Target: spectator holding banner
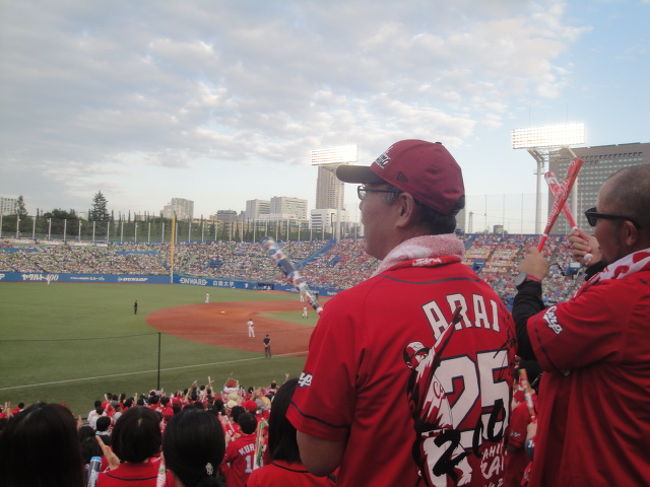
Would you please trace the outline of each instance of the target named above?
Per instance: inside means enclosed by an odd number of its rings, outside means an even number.
[[[366,253],[382,261],[372,278],[336,295],[325,305],[309,346],[309,354],[287,416],[296,429],[301,460],[312,473],[323,476],[338,468],[337,486],[379,485],[498,485],[503,479],[504,436],[508,423],[514,353],[514,327],[511,316],[494,291],[463,263],[464,244],[455,236],[456,214],[464,205],[464,189],[461,169],[442,144],[416,140],[404,140],[394,144],[369,167],[344,165],[337,168],[337,177],[345,182],[363,184],[358,187]]]
[[[528,276],[519,286],[512,311],[518,327],[519,353],[522,357],[537,360],[545,372],[540,383],[539,410],[535,451],[530,486],[566,485],[577,486],[617,485],[650,485],[650,364],[650,211],[650,165],[639,165],[618,171],[605,182],[599,191],[595,208],[587,210],[585,214],[598,242],[576,234],[571,239],[574,256],[583,259],[588,252],[601,259],[606,267],[587,281],[569,301],[552,306],[545,310],[541,298],[543,279],[548,269],[545,259],[536,249],[530,249],[519,269]]]

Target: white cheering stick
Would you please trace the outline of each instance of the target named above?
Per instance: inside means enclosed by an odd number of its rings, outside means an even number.
[[[552,171],[545,172],[545,179],[554,198],[557,198],[560,191],[561,187],[556,177]],[[569,208],[565,202],[561,209],[569,225],[574,232],[579,230],[572,213]],[[584,262],[587,267],[593,258],[593,255],[590,253],[586,253],[583,257]]]
[[[567,177],[561,186],[556,198],[555,197],[551,212],[542,236],[541,236],[536,249],[541,252],[545,244],[549,234],[567,200],[579,172],[584,161],[576,156],[574,157],[567,170]]]
[[[261,245],[270,257],[271,256],[280,269],[290,282],[306,297],[308,302],[315,311],[319,314],[322,312],[322,308],[318,302],[317,298],[311,291],[306,281],[295,267],[289,260],[284,252],[280,249],[275,241],[272,237],[267,236],[262,240]]]
[[[555,175],[552,171],[547,171],[544,176],[548,186],[554,198],[557,198],[561,190],[561,186],[558,181]],[[561,208],[561,210],[567,220],[568,223],[572,230],[577,230],[577,226],[574,218],[566,202]]]

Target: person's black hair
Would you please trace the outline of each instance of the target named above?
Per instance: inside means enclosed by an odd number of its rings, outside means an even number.
[[[80,443],[82,464],[88,464],[93,456],[103,456],[102,451],[94,436],[86,438]]]
[[[243,412],[245,413],[240,414],[237,420],[237,422],[240,426],[241,429],[244,434],[250,434],[254,433],[257,425],[257,421],[256,417],[252,414],[247,412]]]
[[[461,196],[452,210],[450,214],[443,214],[422,204],[416,200],[416,205],[419,211],[420,222],[428,227],[430,234],[433,235],[453,233],[456,228],[456,215],[465,205],[465,197]]]
[[[125,408],[129,408],[133,406],[134,400],[134,398],[132,397],[128,397],[124,402],[124,406]]]
[[[102,416],[97,419],[96,426],[96,431],[103,432],[108,430],[110,426],[111,422],[110,418],[106,416]]]
[[[170,470],[178,477],[185,487],[209,487],[222,485],[218,478],[218,470],[225,453],[225,443],[223,429],[216,415],[189,407],[171,418],[167,425],[163,440],[163,450],[166,466]]]
[[[300,456],[296,438],[296,430],[290,422],[286,419],[286,414],[298,382],[298,378],[292,378],[283,384],[276,393],[273,400],[269,419],[268,450],[272,460],[281,460],[289,462],[300,462]]]
[[[443,214],[423,204],[414,198],[416,205],[418,217],[417,223],[428,228],[428,234],[435,235],[453,233],[456,228],[456,216],[465,206],[465,196],[463,195],[456,201],[449,214]],[[404,192],[395,186],[389,185],[391,189],[395,189],[396,193],[384,193],[388,203],[391,203],[397,200],[399,194]]]
[[[182,409],[182,407],[181,403],[173,403],[172,406],[172,408],[174,412],[174,414],[178,414]]]
[[[97,400],[95,401],[94,402],[94,408],[96,409],[101,406],[102,402],[103,401]]]
[[[113,430],[111,439],[113,450],[120,460],[135,463],[140,463],[159,452],[161,444],[161,434],[160,427],[161,415],[154,410],[141,406],[137,406],[130,409],[120,416]]]
[[[77,432],[78,436],[80,442],[82,442],[87,438],[93,437],[93,439],[95,435],[95,431],[92,427],[88,425],[84,425],[79,428]]]
[[[57,404],[36,403],[11,418],[0,436],[0,484],[4,487],[83,487],[83,475],[80,444],[77,434],[76,421],[69,409]]]
[[[212,410],[216,412],[220,412],[221,414],[225,414],[225,408],[223,400],[220,398],[216,398],[213,404]]]
[[[245,409],[241,406],[238,405],[231,408],[231,416],[234,421],[237,422],[239,416],[243,413],[245,413]]]

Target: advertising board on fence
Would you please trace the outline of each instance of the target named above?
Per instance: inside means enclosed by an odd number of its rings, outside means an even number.
[[[133,283],[166,284],[170,282],[169,276],[163,275],[128,275],[65,273],[13,272],[6,272],[0,271],[0,282],[59,282],[68,283],[72,282],[81,283]],[[277,290],[285,292],[297,293],[295,286],[267,282],[220,279],[177,275],[172,279],[175,284],[210,287],[243,289],[250,290]],[[312,287],[311,289],[321,296],[332,296],[336,294],[337,290],[325,288]]]

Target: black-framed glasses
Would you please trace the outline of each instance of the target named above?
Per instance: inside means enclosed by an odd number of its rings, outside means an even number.
[[[360,200],[364,200],[367,196],[368,193],[387,193],[398,194],[402,192],[399,190],[393,189],[389,190],[379,189],[375,189],[367,188],[363,186],[357,186],[357,195]]]
[[[640,224],[639,224],[633,219],[625,216],[619,215],[606,214],[597,212],[597,210],[595,207],[588,209],[584,213],[590,226],[595,226],[598,219],[623,220],[631,221],[637,229],[641,228]]]

